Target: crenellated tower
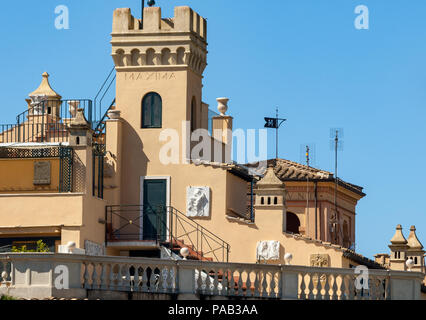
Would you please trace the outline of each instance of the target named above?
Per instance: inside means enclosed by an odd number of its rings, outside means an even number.
[[[207,24],[205,19],[188,7],[175,7],[173,18],[162,18],[160,7],[146,7],[144,11],[143,28],[140,20],[132,16],[130,9],[126,8],[116,9],[113,14],[112,49],[112,56],[117,74],[116,83],[116,108],[121,111],[122,135],[123,167],[123,180],[134,192],[122,195],[123,201],[130,203],[139,203],[139,184],[138,177],[148,175],[169,175],[171,170],[170,163],[165,164],[161,159],[161,149],[163,145],[161,135],[164,131],[177,133],[178,139],[179,159],[174,159],[180,162],[184,159],[189,159],[191,146],[186,143],[191,132],[200,128],[208,129],[208,106],[202,102],[202,85],[203,73],[207,65]]]

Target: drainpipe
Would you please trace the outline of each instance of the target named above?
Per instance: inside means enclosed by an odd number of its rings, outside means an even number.
[[[315,181],[314,184],[314,191],[315,207],[315,239],[318,239],[318,234],[317,230],[318,226],[317,221],[317,181]]]
[[[253,204],[254,200],[253,191],[254,184],[254,180],[252,178],[251,183],[251,196],[250,200],[251,198],[250,214],[251,222],[254,222],[254,212],[253,208],[254,202]]]

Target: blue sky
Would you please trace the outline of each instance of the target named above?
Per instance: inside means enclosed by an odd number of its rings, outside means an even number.
[[[188,5],[208,19],[209,57],[204,82],[204,101],[215,108],[215,98],[221,96],[230,97],[229,113],[235,117],[234,128],[263,128],[263,117],[274,115],[276,106],[288,121],[280,131],[280,157],[300,161],[300,145],[308,143],[316,144],[316,167],[334,172],[333,152],[329,148],[330,127],[344,128],[344,149],[340,154],[339,176],[349,182],[363,186],[367,195],[357,206],[357,251],[371,257],[376,253],[389,251],[387,246],[397,224],[402,224],[407,237],[410,225],[417,225],[419,239],[426,244],[426,221],[424,210],[426,170],[422,170],[426,152],[425,140],[426,136],[426,58],[426,2],[422,0],[272,0],[268,1],[218,0],[157,0],[165,17],[173,16],[173,6]],[[27,94],[39,85],[41,72],[50,72],[52,86],[65,98],[93,98],[112,66],[109,43],[113,8],[130,7],[137,16],[140,11],[140,0],[52,0],[34,1],[24,0],[3,2],[0,14],[0,34],[3,48],[0,53],[1,70],[0,85],[2,97],[1,123],[13,123],[17,114],[25,110]],[[70,30],[58,30],[54,28],[55,8],[59,5],[68,5],[70,12]],[[368,6],[370,13],[370,30],[355,30],[355,7],[361,4]],[[271,131],[268,147],[270,158],[275,156],[274,137]]]

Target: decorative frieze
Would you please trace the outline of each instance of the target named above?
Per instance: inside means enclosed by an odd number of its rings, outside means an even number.
[[[279,260],[280,258],[280,242],[278,241],[270,240],[268,241],[261,241],[257,243],[256,258],[258,260]]]

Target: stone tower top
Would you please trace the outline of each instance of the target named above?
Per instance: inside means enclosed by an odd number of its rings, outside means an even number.
[[[161,7],[150,7],[144,8],[143,29],[139,19],[133,17],[129,8],[116,9],[113,16],[112,45],[112,54],[117,71],[139,71],[162,68],[172,69],[177,68],[188,67],[201,76],[207,64],[207,23],[205,19],[188,7],[175,7],[174,18],[161,18]]]
[[[49,99],[61,99],[61,96],[52,89],[49,82],[48,77],[49,79],[49,74],[45,71],[42,75],[42,79],[41,83],[37,89],[28,95],[31,97],[38,97],[43,96]]]
[[[402,227],[399,223],[396,228],[396,231],[392,239],[391,238],[391,243],[394,245],[400,244],[403,245],[407,244],[407,241],[404,236],[402,232]]]
[[[422,245],[417,237],[416,233],[416,229],[415,226],[411,226],[410,231],[410,232],[407,243],[410,248],[410,249],[417,250],[421,250],[423,249],[423,245]]]

